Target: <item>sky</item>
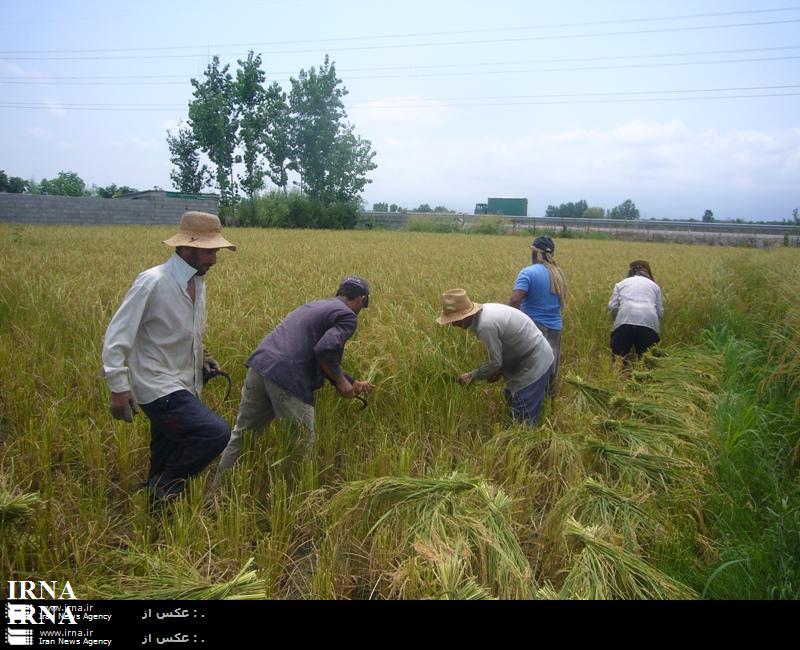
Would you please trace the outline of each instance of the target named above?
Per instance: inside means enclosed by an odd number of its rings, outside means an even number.
[[[789,0],[737,1],[584,1],[360,0],[188,1],[119,3],[0,0],[0,167],[9,175],[38,180],[74,170],[89,184],[172,189],[166,134],[186,119],[192,78],[199,78],[214,54],[232,67],[251,50],[262,55],[268,83],[276,81],[288,92],[291,78],[330,57],[346,89],[345,108],[357,134],[371,141],[376,163],[362,197],[367,208],[377,201],[413,208],[423,203],[468,213],[489,197],[528,197],[530,217],[542,215],[548,205],[581,200],[606,209],[632,199],[644,218],[700,218],[708,208],[719,219],[789,220],[800,199],[800,7]]]

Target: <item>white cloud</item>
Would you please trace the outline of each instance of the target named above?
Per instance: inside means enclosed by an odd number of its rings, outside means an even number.
[[[129,149],[131,148],[140,150],[149,151],[156,150],[160,148],[162,142],[151,139],[143,138],[129,132],[125,136],[124,138],[111,140],[109,144],[114,148]]]
[[[32,127],[27,130],[27,133],[33,138],[42,142],[47,142],[52,141],[53,137],[52,133],[46,129],[39,127]]]
[[[66,118],[67,112],[59,101],[48,97],[42,98],[42,103],[46,106],[49,113],[59,118]]]
[[[531,132],[521,137],[484,136],[469,140],[434,136],[403,138],[401,133],[393,133],[393,140],[380,140],[376,145],[379,168],[373,173],[374,183],[368,189],[368,201],[388,200],[414,202],[434,201],[465,209],[489,195],[529,196],[532,214],[540,213],[540,206],[584,198],[592,204],[610,207],[631,196],[646,214],[647,206],[674,206],[674,213],[651,214],[646,216],[681,216],[681,209],[692,215],[697,201],[729,215],[762,219],[743,204],[745,198],[755,204],[761,199],[789,201],[795,193],[800,173],[800,129],[770,130],[696,130],[679,120],[657,121],[637,120],[600,129],[577,126],[568,130]]]
[[[440,125],[454,110],[453,106],[443,102],[429,100],[414,96],[391,96],[377,99],[354,106],[348,109],[348,115],[352,121],[360,127],[365,123],[377,125],[395,124]]]

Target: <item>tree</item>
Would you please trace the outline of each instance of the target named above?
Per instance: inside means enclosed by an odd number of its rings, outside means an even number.
[[[640,214],[632,200],[628,199],[621,204],[611,209],[608,216],[613,219],[634,220],[640,219]]]
[[[426,204],[421,204],[416,208],[411,212],[424,213],[429,213],[433,212],[433,211],[429,204],[425,203]]]
[[[49,180],[44,177],[38,186],[38,193],[48,195],[79,196],[87,195],[86,184],[77,173],[60,171],[56,178]]]
[[[189,105],[189,123],[194,139],[216,167],[216,184],[220,191],[222,205],[231,205],[235,203],[237,192],[233,174],[233,165],[236,161],[235,152],[238,142],[238,121],[235,108],[236,95],[233,77],[228,71],[229,65],[220,68],[219,56],[214,56],[211,63],[206,68],[203,81],[191,80],[194,98]]]
[[[276,186],[283,189],[284,195],[287,193],[288,179],[287,169],[291,163],[292,154],[291,141],[291,117],[286,94],[276,81],[266,90],[265,105],[265,110],[267,117],[267,130],[264,138],[268,168],[266,174]]]
[[[342,100],[347,91],[336,76],[335,66],[326,55],[323,65],[317,70],[312,66],[308,72],[301,70],[298,79],[290,78],[292,87],[289,96],[289,106],[291,114],[291,134],[290,139],[293,157],[290,167],[300,174],[300,188],[311,197],[328,204],[334,201],[348,201],[356,199],[367,183],[366,173],[377,167],[372,161],[375,155],[371,150],[371,143],[354,134],[354,127],[346,122],[346,114]]]
[[[702,217],[702,221],[708,223],[714,222],[715,220],[713,213],[711,210],[706,209]]]
[[[800,225],[800,208],[795,208],[792,213],[795,224]]]
[[[588,219],[602,219],[605,215],[605,210],[601,207],[588,207],[581,216]]]
[[[374,203],[372,209],[373,212],[388,212],[389,208],[388,203]]]
[[[233,88],[239,127],[238,140],[243,147],[242,159],[245,171],[243,175],[238,176],[241,185],[252,202],[258,190],[263,187],[265,178],[264,155],[266,148],[265,138],[267,130],[268,118],[266,111],[267,92],[263,85],[266,77],[261,67],[261,56],[250,51],[246,60],[237,60],[239,66]]]
[[[93,190],[98,197],[105,198],[115,198],[128,193],[134,193],[138,191],[137,189],[124,185],[119,187],[113,183],[105,187],[94,187]]]
[[[563,203],[557,207],[553,205],[548,205],[545,215],[546,217],[561,218],[582,218],[588,207],[586,200],[581,200],[574,203],[573,202]]]
[[[179,124],[177,135],[173,135],[168,129],[167,134],[167,141],[170,152],[170,162],[174,165],[174,169],[169,173],[174,188],[182,193],[196,194],[200,193],[204,187],[211,182],[212,176],[206,164],[200,164],[200,155],[199,146],[194,137],[192,130],[187,126]]]
[[[5,170],[0,170],[0,192],[15,193],[24,193],[28,191],[30,184],[28,181],[19,177],[8,177],[4,171]]]

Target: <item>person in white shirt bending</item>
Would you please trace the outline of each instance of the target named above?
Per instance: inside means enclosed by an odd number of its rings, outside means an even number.
[[[486,347],[487,359],[483,365],[472,371],[461,374],[458,379],[463,386],[475,380],[497,381],[501,376],[506,380],[505,397],[511,406],[514,419],[532,426],[538,421],[548,385],[549,376],[554,357],[550,344],[531,319],[523,312],[507,305],[496,303],[473,303],[464,289],[451,289],[441,295],[442,310],[436,321],[442,325],[451,325],[472,331]]]
[[[660,341],[660,322],[664,313],[661,290],[654,280],[651,268],[648,262],[643,260],[637,260],[630,263],[627,278],[615,285],[608,307],[614,322],[611,338],[611,347],[613,355],[620,356],[629,364],[631,349],[635,348],[636,354],[641,355],[648,349]]]
[[[175,247],[175,252],[166,263],[143,272],[137,277],[111,321],[105,334],[102,352],[103,374],[111,391],[110,408],[112,417],[130,422],[139,405],[151,422],[150,467],[147,485],[152,500],[156,502],[179,495],[184,489],[187,478],[202,471],[226,446],[230,438],[230,425],[200,402],[204,370],[212,375],[219,370],[219,364],[202,348],[205,319],[205,274],[215,263],[219,248],[236,249],[221,234],[221,225],[217,216],[200,212],[187,212],[182,215],[179,232],[163,243]]]

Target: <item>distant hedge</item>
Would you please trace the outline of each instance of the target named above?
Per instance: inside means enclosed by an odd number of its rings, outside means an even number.
[[[225,226],[325,229],[352,229],[357,225],[359,208],[358,203],[336,203],[327,205],[298,193],[284,194],[280,192],[271,192],[252,201],[247,200],[237,205],[234,217],[230,208],[224,208],[220,216]]]

